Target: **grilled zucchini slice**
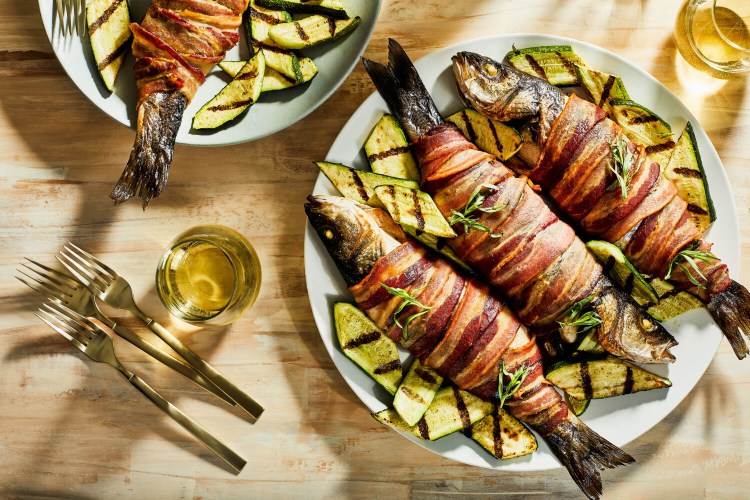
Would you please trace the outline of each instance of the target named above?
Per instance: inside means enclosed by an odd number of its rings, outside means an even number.
[[[410,426],[403,420],[396,410],[391,408],[372,414],[376,420],[398,430],[406,431],[424,439],[435,440],[452,433],[465,428],[465,417],[470,425],[482,419],[492,411],[493,405],[468,392],[461,390],[454,386],[447,386],[438,391],[428,409],[416,425]]]
[[[91,46],[98,71],[106,88],[111,92],[114,87],[115,80],[130,46],[132,35],[130,28],[130,14],[127,2],[114,0],[92,0],[86,6],[86,18]]]
[[[318,74],[318,69],[313,60],[307,57],[299,58],[299,65],[302,76],[301,81],[296,81],[277,71],[267,65],[265,70],[262,89],[262,92],[266,92],[290,88],[312,80]],[[234,78],[246,61],[221,61],[218,66],[230,76]]]
[[[192,124],[194,129],[211,129],[216,128],[235,118],[245,111],[256,102],[261,93],[262,84],[265,67],[265,59],[262,52],[258,52],[246,63],[234,79],[228,84],[212,99],[207,103],[195,114]]]
[[[422,417],[432,402],[443,381],[443,377],[433,369],[422,365],[419,360],[415,358],[394,397],[393,406],[405,422],[410,426],[415,425]]]
[[[568,405],[575,415],[578,416],[582,415],[590,405],[590,399],[581,399],[573,397],[568,395],[567,398]]]
[[[295,82],[300,82],[303,78],[298,56],[293,51],[282,48],[269,37],[269,31],[273,26],[293,21],[291,16],[287,11],[267,9],[257,5],[256,0],[251,0],[250,4],[243,17],[247,40],[251,53],[259,51],[264,53],[268,67],[277,71]]]
[[[420,175],[416,161],[410,150],[409,145],[404,132],[396,118],[389,114],[385,114],[374,127],[365,144],[364,149],[373,172],[415,181],[419,181]]]
[[[474,275],[476,274],[473,269],[466,264],[446,243],[445,239],[434,235],[419,231],[407,226],[401,228],[410,236],[434,251],[440,254],[452,263],[465,272]]]
[[[649,109],[631,100],[625,99],[612,99],[610,102],[612,119],[622,127],[626,135],[633,141],[643,145],[646,149],[647,156],[658,163],[663,167],[667,165],[675,147],[671,128],[669,124]]]
[[[284,10],[294,13],[300,13],[319,14],[338,19],[348,19],[349,16],[345,9],[341,0],[257,0],[258,5],[271,9]]]
[[[655,320],[662,322],[670,319],[693,309],[705,306],[697,297],[685,291],[679,291],[670,283],[659,278],[653,278],[650,283],[660,297],[659,303],[648,308],[647,311]]]
[[[379,208],[386,208],[375,192],[375,186],[396,185],[412,189],[418,189],[418,184],[414,181],[392,177],[371,172],[355,169],[339,164],[319,161],[315,163],[326,176],[344,196],[360,203]]]
[[[570,396],[581,399],[595,399],[604,398],[667,387],[671,387],[671,382],[667,379],[644,370],[635,365],[614,357],[610,356],[603,359],[582,361],[562,361],[553,365],[545,377],[549,382],[564,390]]]
[[[508,459],[528,455],[537,450],[537,442],[535,436],[519,421],[504,409],[494,406],[491,413],[471,426],[471,438],[479,444],[496,458],[501,459]]]
[[[596,71],[581,65],[577,65],[575,69],[579,80],[582,86],[588,91],[592,98],[592,102],[612,116],[612,109],[610,102],[615,99],[628,100],[629,96],[620,77],[601,72]]]
[[[360,16],[344,20],[335,20],[326,16],[314,15],[297,21],[282,23],[271,27],[268,32],[269,37],[279,46],[289,49],[301,49],[316,46],[343,37],[357,28],[361,21]]]
[[[656,292],[646,279],[638,272],[618,247],[611,243],[605,241],[595,240],[586,243],[587,247],[591,250],[602,264],[604,268],[605,273],[619,285],[641,305],[647,305],[656,304],[660,301]]]
[[[692,124],[688,122],[685,129],[678,140],[671,157],[663,170],[664,175],[674,183],[681,198],[688,202],[688,211],[692,219],[701,230],[705,231],[717,217],[711,198],[708,184],[697,145]]]
[[[409,227],[417,231],[428,233],[439,237],[454,238],[456,234],[441,213],[429,194],[412,188],[394,185],[384,185],[375,188],[375,192],[396,223]]]
[[[505,56],[505,61],[516,69],[541,78],[554,85],[564,86],[575,85],[579,84],[579,77],[575,69],[576,65],[584,66],[585,64],[569,45],[558,45],[556,46],[542,46],[511,50]]]
[[[466,138],[473,143],[481,150],[495,156],[498,160],[503,161],[512,156],[519,150],[523,142],[521,136],[512,128],[500,122],[487,118],[474,109],[467,108],[448,117],[447,120],[457,125]]]
[[[334,306],[334,321],[338,340],[341,348],[345,355],[353,361],[391,394],[395,394],[403,376],[402,368],[397,347],[394,341],[389,338],[360,310],[350,303],[336,302]]]
[[[598,339],[598,331],[595,327],[585,335],[578,345],[576,349],[578,351],[594,354],[605,354],[606,352],[604,348],[601,345]]]

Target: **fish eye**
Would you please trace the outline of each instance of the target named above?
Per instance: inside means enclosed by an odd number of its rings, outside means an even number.
[[[498,71],[496,67],[492,64],[488,63],[483,64],[483,69],[489,76],[493,77],[497,75]]]
[[[335,237],[335,233],[330,229],[325,229],[323,233],[324,237],[328,240],[333,240]]]

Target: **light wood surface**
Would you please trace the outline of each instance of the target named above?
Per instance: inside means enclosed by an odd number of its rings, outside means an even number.
[[[323,497],[442,498],[539,496],[576,497],[579,491],[563,469],[536,473],[502,473],[461,465],[425,451],[374,421],[337,372],[319,338],[308,303],[303,264],[304,201],[318,175],[310,161],[322,159],[347,118],[374,89],[360,66],[324,105],[296,125],[261,141],[222,148],[177,147],[167,191],[144,212],[136,202],[114,208],[107,197],[129,154],[134,134],[94,108],[63,73],[45,36],[35,1],[0,0],[0,275],[0,496],[105,498],[246,497],[270,498]],[[414,59],[461,40],[500,33],[539,32],[572,37],[603,46],[646,69],[678,96],[699,118],[723,160],[741,222],[742,264],[733,277],[750,284],[750,109],[747,79],[730,80],[703,91],[676,52],[672,31],[679,0],[565,0],[429,1],[386,0],[366,55],[383,61],[388,36],[397,38]],[[266,412],[254,426],[242,416],[118,339],[120,359],[179,406],[222,437],[249,460],[246,468],[237,477],[107,366],[92,363],[32,315],[39,299],[12,277],[24,255],[48,263],[67,240],[73,240],[101,256],[130,280],[144,311],[180,333],[185,342],[266,406]],[[606,498],[746,498],[750,487],[750,361],[738,362],[726,341],[693,392],[660,424],[624,448],[637,459],[636,465],[603,473]],[[255,308],[231,327],[199,329],[171,319],[154,293],[153,274],[162,249],[176,233],[198,223],[222,223],[248,235],[258,251],[265,276]],[[141,333],[147,330],[126,315],[112,314]]]

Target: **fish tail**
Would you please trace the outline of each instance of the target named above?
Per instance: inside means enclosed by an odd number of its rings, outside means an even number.
[[[550,434],[545,436],[546,441],[555,455],[566,468],[575,482],[589,499],[598,499],[602,492],[602,484],[599,470],[610,469],[635,462],[634,458],[592,430],[570,412],[568,416],[557,424]]]
[[[186,96],[180,92],[156,92],[149,95],[138,107],[137,129],[135,141],[126,167],[110,196],[116,205],[134,197],[141,197],[144,210],[151,198],[158,197],[166,185],[169,171],[172,162],[175,140],[187,102]]]
[[[750,338],[750,292],[739,283],[732,281],[730,285],[723,291],[713,296],[707,306],[710,313],[730,343],[738,359],[743,359],[748,353],[748,347],[742,333]]]
[[[374,61],[365,58],[361,60],[376,88],[403,126],[410,140],[414,141],[439,125],[443,123],[443,119],[404,49],[394,39],[389,39],[389,63],[387,67]]]

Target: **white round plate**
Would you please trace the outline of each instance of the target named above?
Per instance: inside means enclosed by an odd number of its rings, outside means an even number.
[[[351,16],[359,15],[362,20],[359,27],[341,40],[298,52],[313,59],[320,71],[311,82],[290,89],[265,93],[250,110],[228,124],[214,131],[191,131],[192,118],[197,111],[223,88],[230,80],[218,66],[213,69],[186,110],[177,137],[177,143],[200,146],[230,145],[258,139],[282,130],[300,120],[317,108],[342,84],[359,60],[371,36],[380,10],[381,0],[346,0],[346,7]],[[104,86],[98,74],[87,35],[62,38],[52,32],[57,26],[52,0],[39,0],[39,7],[45,30],[57,57],[68,75],[86,97],[109,116],[134,130],[136,119],[135,105],[137,94],[133,71],[134,58],[128,55],[117,78],[114,91],[110,94]],[[249,56],[242,27],[242,37],[237,46],[227,53],[226,60],[245,59]],[[141,20],[151,2],[147,0],[130,0],[131,19]]]
[[[512,34],[467,41],[435,52],[416,62],[416,67],[442,114],[447,116],[463,107],[456,91],[450,57],[460,50],[476,52],[500,61],[511,47],[569,44],[591,68],[621,76],[632,99],[653,110],[671,124],[678,135],[688,120],[693,124],[718,217],[706,239],[715,243],[714,250],[731,269],[739,269],[739,237],[737,217],[728,180],[715,150],[695,118],[682,103],[654,78],[639,68],[607,50],[575,40],[547,35]],[[591,428],[618,446],[623,446],[645,433],[664,418],[687,396],[704,372],[718,348],[722,335],[704,309],[691,311],[664,324],[681,344],[671,350],[678,360],[669,366],[655,365],[646,368],[670,379],[674,385],[670,388],[593,401],[582,418]],[[342,353],[338,346],[333,324],[332,307],[335,301],[352,301],[352,297],[317,235],[308,222],[305,240],[305,263],[307,287],[315,321],[327,350],[344,379],[367,407],[375,413],[391,405],[392,398]],[[471,465],[502,470],[533,471],[560,467],[559,463],[541,439],[536,453],[526,457],[504,461],[497,460],[462,433],[455,433],[433,443],[403,434],[410,440],[442,456]],[[375,93],[362,104],[339,134],[328,154],[327,160],[367,169],[368,165],[361,148],[373,126],[387,109],[385,102]],[[339,194],[322,173],[314,187],[314,194]]]

